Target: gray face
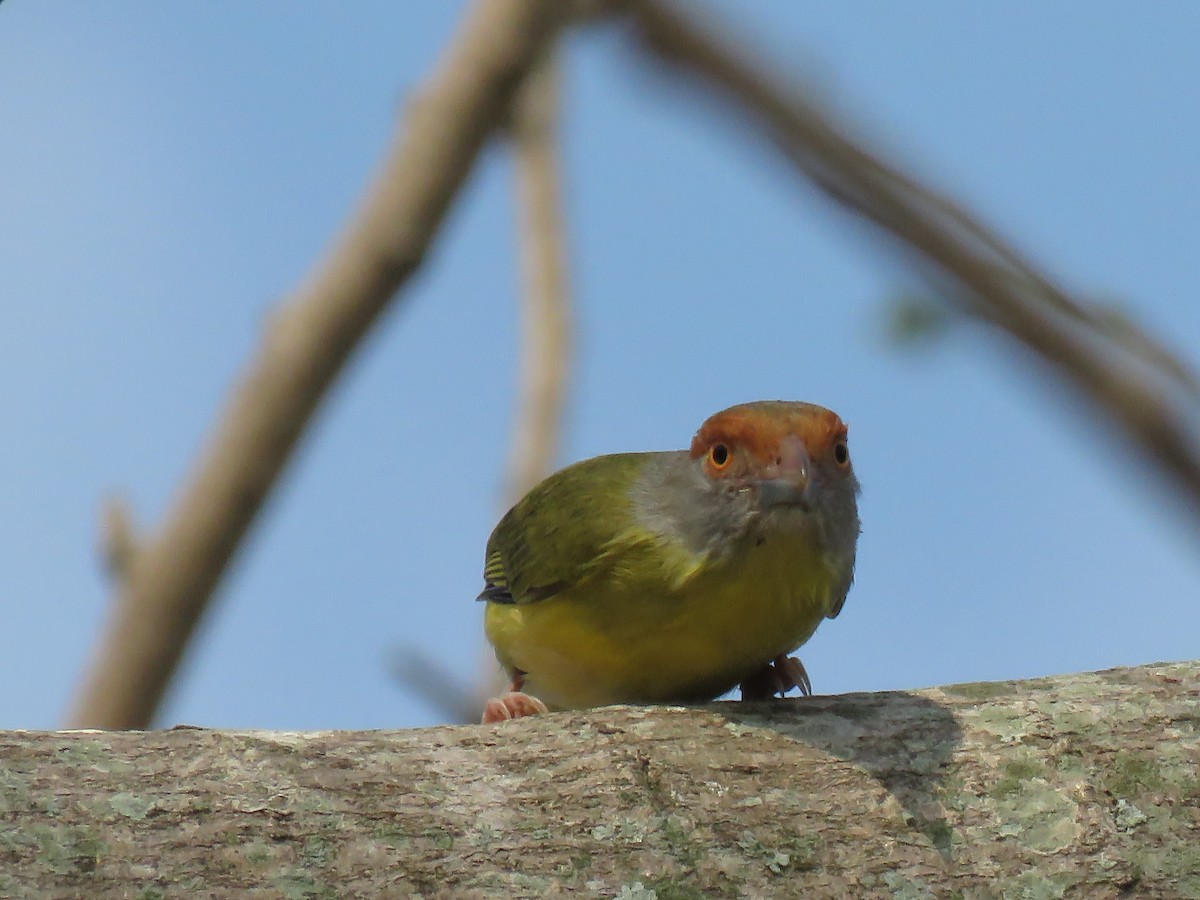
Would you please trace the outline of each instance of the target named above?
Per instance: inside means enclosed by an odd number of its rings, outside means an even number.
[[[735,551],[741,543],[769,533],[804,533],[814,539],[822,553],[834,560],[836,568],[847,570],[846,589],[852,576],[856,542],[860,530],[856,499],[860,487],[852,472],[831,470],[826,464],[813,464],[808,485],[801,493],[777,482],[707,478],[700,459],[692,460],[686,451],[659,454],[647,467],[632,491],[635,512],[644,528],[682,542],[691,552],[716,558]]]
[[[708,478],[699,459],[693,461],[685,450],[655,455],[632,490],[635,514],[642,526],[669,539],[681,541],[691,552],[717,560],[744,547],[746,542],[779,534],[813,541],[820,554],[828,561],[837,579],[831,591],[832,603],[827,616],[833,619],[840,611],[853,580],[857,539],[860,529],[856,499],[860,489],[853,472],[833,470],[827,465],[815,464],[809,474],[809,483],[801,492],[767,482]]]

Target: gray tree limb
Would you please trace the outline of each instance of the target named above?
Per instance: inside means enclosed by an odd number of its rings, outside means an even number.
[[[259,895],[273,897],[501,896],[702,897],[1200,897],[1200,660],[1029,681],[690,708],[613,708],[555,714],[507,723],[391,732],[233,733],[188,728],[148,732],[0,733],[0,895],[107,898]]]

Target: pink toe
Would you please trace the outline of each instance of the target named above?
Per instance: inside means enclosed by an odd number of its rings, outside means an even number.
[[[521,692],[509,692],[499,697],[488,700],[485,706],[482,718],[482,724],[492,724],[512,719],[546,713],[548,710],[544,703],[535,697]]]

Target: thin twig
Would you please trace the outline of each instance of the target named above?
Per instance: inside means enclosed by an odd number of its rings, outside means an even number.
[[[119,592],[110,623],[67,721],[74,726],[137,728],[148,726],[199,619],[243,537],[273,487],[316,408],[353,350],[400,286],[416,271],[479,151],[510,106],[512,94],[556,27],[560,7],[552,0],[480,0],[400,129],[382,170],[332,252],[280,312],[234,392],[209,444],[159,532],[145,540]]]
[[[118,496],[110,496],[101,504],[99,530],[99,551],[105,572],[113,583],[118,585],[128,578],[137,550],[137,543],[131,507],[125,498]]]
[[[557,140],[558,120],[558,79],[553,48],[548,49],[516,97],[508,127],[515,153],[519,222],[518,233],[523,287],[520,388],[509,466],[508,498],[510,506],[550,472],[556,463],[560,442],[571,351],[571,316]]]
[[[624,0],[611,6],[630,13],[639,37],[653,53],[706,86],[753,120],[808,180],[837,202],[880,227],[930,266],[951,297],[970,313],[1001,328],[1044,359],[1098,407],[1180,489],[1192,512],[1200,517],[1200,448],[1196,440],[1196,426],[1162,386],[1173,383],[1196,398],[1198,381],[1191,368],[1132,325],[1114,329],[1111,318],[1081,304],[956,203],[932,191],[847,136],[847,130],[809,98],[730,41],[697,23],[692,12],[655,0]]]
[[[517,407],[509,464],[506,508],[515,502],[553,469],[559,448],[570,363],[571,316],[557,140],[558,124],[558,79],[554,45],[549,45],[517,91],[507,124],[514,155],[522,285],[520,371]],[[449,721],[475,721],[486,699],[503,686],[498,667],[489,649],[486,653],[475,690],[455,682],[449,671],[430,678],[431,661],[415,651],[412,659],[392,667],[406,687],[446,714]],[[465,705],[464,696],[474,697],[473,703]]]
[[[517,403],[508,468],[505,509],[512,505],[554,469],[559,453],[570,370],[572,321],[558,141],[559,119],[559,71],[556,45],[549,47],[516,96],[508,126],[514,152],[518,224],[517,230],[522,284],[520,369]],[[490,648],[486,648],[482,674],[476,688],[480,710],[485,700],[505,684]]]
[[[444,664],[441,658],[436,657],[414,644],[396,648],[389,662],[389,668],[394,679],[440,712],[447,723],[465,724],[478,722],[487,694],[482,700],[473,689],[465,684],[457,672]]]

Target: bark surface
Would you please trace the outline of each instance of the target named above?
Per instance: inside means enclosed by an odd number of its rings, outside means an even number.
[[[48,897],[266,897],[509,896],[693,897],[1200,897],[1200,662],[1154,665],[1030,681],[948,686],[930,690],[676,708],[613,708],[551,715],[496,725],[385,732],[237,733],[188,728],[154,732],[9,732],[0,734],[0,895]]]

